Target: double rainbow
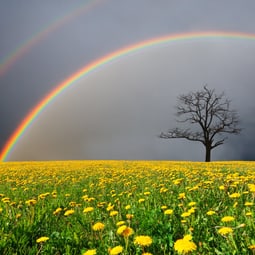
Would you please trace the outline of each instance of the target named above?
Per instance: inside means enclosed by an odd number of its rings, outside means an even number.
[[[0,158],[1,161],[7,161],[10,154],[15,145],[19,140],[24,133],[28,128],[36,119],[47,105],[58,96],[59,96],[70,86],[74,85],[78,80],[96,70],[100,67],[101,68],[115,60],[131,54],[154,46],[158,46],[183,40],[198,40],[205,39],[220,38],[246,40],[255,40],[255,34],[242,33],[238,32],[219,32],[197,32],[177,34],[173,34],[155,38],[137,43],[127,47],[118,50],[92,62],[74,73],[66,79],[59,84],[31,110],[19,125],[14,132],[10,137],[4,146],[3,150],[1,151]]]

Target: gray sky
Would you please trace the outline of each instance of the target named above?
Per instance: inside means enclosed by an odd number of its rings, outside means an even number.
[[[174,114],[174,105],[179,94],[199,89],[205,84],[219,92],[224,91],[232,101],[232,106],[239,111],[243,130],[241,136],[230,136],[225,144],[212,151],[212,160],[233,159],[255,160],[254,120],[253,116],[255,105],[253,97],[255,88],[255,41],[220,38],[209,40],[180,41],[144,50],[122,58],[97,70],[88,76],[84,77],[57,98],[41,113],[15,146],[9,160],[82,159],[149,159],[204,160],[204,150],[200,144],[183,140],[163,140],[156,137],[160,132],[176,126]],[[1,49],[0,54],[1,64],[16,49],[31,42],[31,38],[39,38],[38,33],[48,28],[80,7],[82,11],[54,29],[50,30],[26,49],[0,77],[1,98],[0,103],[1,130],[0,135],[1,148],[30,110],[62,81],[82,67],[107,54],[132,44],[165,35],[200,31],[216,31],[241,32],[255,34],[254,17],[255,2],[234,0],[222,1],[197,0],[183,1],[160,0],[156,1],[149,0],[69,1],[36,1],[32,0],[20,1],[3,1],[0,10]]]

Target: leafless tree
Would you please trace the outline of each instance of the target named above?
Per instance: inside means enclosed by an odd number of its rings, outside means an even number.
[[[163,132],[158,136],[165,139],[182,138],[188,139],[186,140],[201,142],[205,147],[205,161],[207,162],[211,161],[211,150],[224,143],[227,138],[225,134],[239,134],[242,130],[238,127],[240,121],[236,110],[230,110],[230,100],[225,97],[225,93],[216,94],[215,89],[209,89],[206,85],[202,89],[196,92],[191,92],[187,94],[180,95],[178,98],[178,103],[176,107],[177,110],[176,115],[178,117],[177,122],[182,123],[189,123],[192,128],[184,128],[182,129],[177,127],[169,130],[165,133]]]

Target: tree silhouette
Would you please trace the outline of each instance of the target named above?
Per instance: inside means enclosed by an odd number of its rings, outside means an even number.
[[[225,97],[225,93],[216,94],[215,89],[209,89],[206,85],[201,90],[178,96],[178,103],[176,107],[177,111],[175,115],[179,118],[176,122],[183,123],[189,123],[193,128],[186,128],[182,129],[177,127],[169,130],[166,133],[162,132],[158,137],[165,139],[184,138],[191,141],[201,142],[205,147],[205,162],[211,162],[211,150],[223,144],[227,138],[225,134],[239,134],[242,130],[238,128],[239,122],[237,111],[230,109],[230,100]]]

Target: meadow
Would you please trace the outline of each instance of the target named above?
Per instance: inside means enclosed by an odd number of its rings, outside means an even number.
[[[50,162],[0,162],[0,254],[5,255],[35,254],[60,255],[90,255],[97,254],[105,255],[126,254],[133,255],[204,254],[255,254],[255,213],[254,209],[255,183],[255,162],[213,162],[209,163],[165,161],[54,161]]]

